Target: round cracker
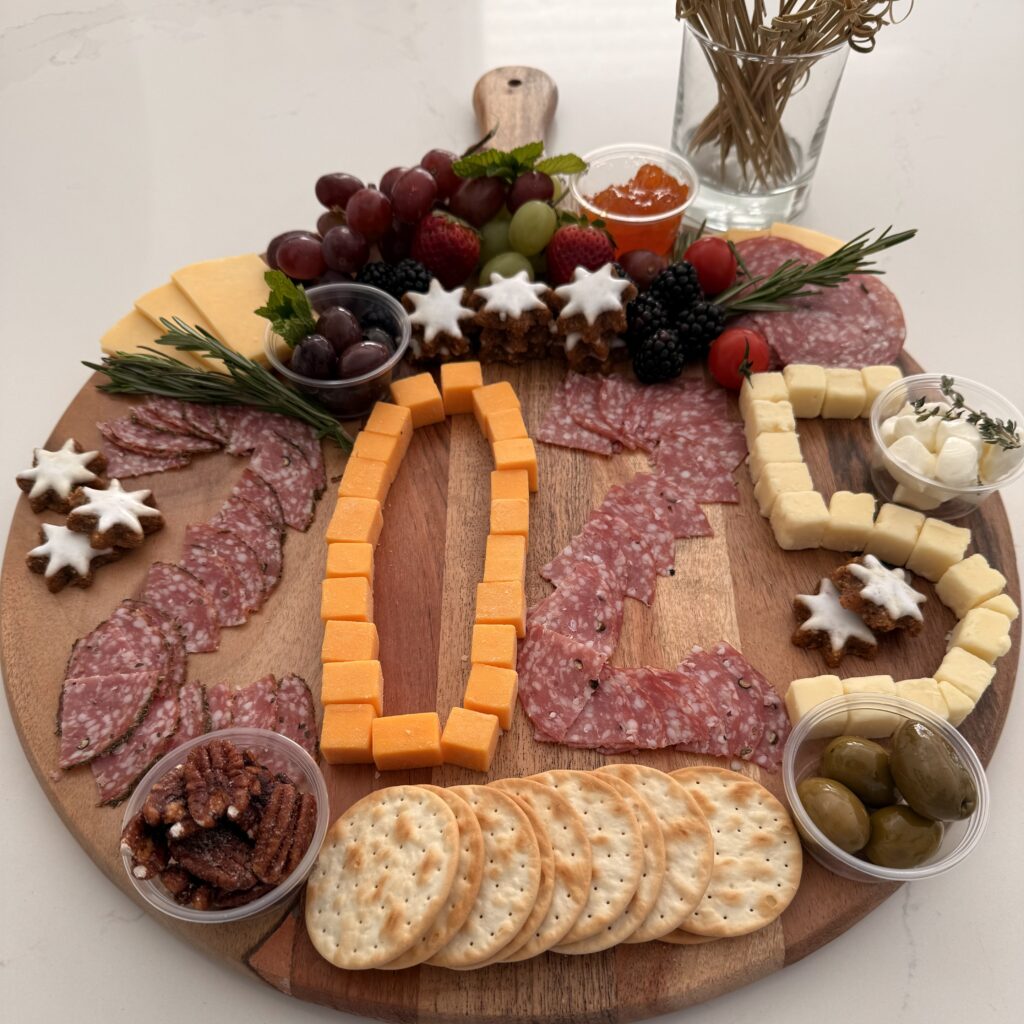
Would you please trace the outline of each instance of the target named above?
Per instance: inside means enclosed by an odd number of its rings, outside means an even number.
[[[637,889],[644,866],[643,845],[639,825],[628,803],[610,783],[587,772],[572,770],[553,770],[533,776],[534,780],[553,787],[567,799],[582,819],[591,846],[592,870],[587,903],[562,943],[567,944],[580,941],[601,933],[625,912]]]
[[[665,875],[658,900],[646,919],[625,941],[631,943],[648,941],[662,937],[680,927],[697,907],[709,884],[714,860],[714,845],[709,827],[695,801],[681,784],[666,773],[647,765],[624,763],[604,765],[596,771],[599,775],[616,777],[639,791],[653,810],[664,838],[666,857]]]
[[[799,886],[802,868],[802,851],[796,831],[785,807],[763,786],[744,775],[716,767],[698,766],[670,773],[690,792],[711,828],[715,849],[713,873],[704,897],[684,925],[685,932],[719,938],[746,934],[758,930],[777,918],[791,902]]]
[[[427,932],[444,906],[454,882],[457,867],[459,834],[455,814],[441,797],[417,786],[399,786],[372,792],[348,809],[329,829],[307,885],[305,918],[308,934],[318,953],[334,965],[346,969],[367,969],[390,962],[410,948]]]
[[[502,962],[518,962],[540,954],[558,944],[574,925],[588,900],[591,871],[590,843],[582,820],[565,797],[553,788],[531,779],[507,778],[489,784],[511,794],[532,809],[545,826],[553,851],[554,883],[551,902],[545,917],[536,927],[532,936],[521,947],[504,949],[499,957]]]
[[[607,776],[605,781],[611,784],[627,802],[640,827],[643,850],[643,868],[636,892],[623,914],[600,933],[576,943],[559,945],[553,950],[559,953],[573,955],[593,953],[608,949],[628,939],[645,920],[655,904],[661,891],[665,873],[665,846],[657,816],[638,791],[623,781],[613,776]]]
[[[481,883],[484,857],[483,834],[475,814],[466,800],[449,790],[431,785],[421,787],[434,793],[447,803],[455,815],[459,830],[459,855],[454,882],[447,900],[430,929],[411,948],[396,959],[380,967],[385,970],[399,970],[424,962],[445,946],[464,924],[477,897]]]
[[[483,880],[475,902],[462,928],[428,962],[436,967],[463,968],[479,965],[505,947],[523,927],[537,898],[541,875],[539,846],[529,819],[521,807],[511,796],[483,785],[462,785],[450,789],[470,804],[482,829],[484,849]]]

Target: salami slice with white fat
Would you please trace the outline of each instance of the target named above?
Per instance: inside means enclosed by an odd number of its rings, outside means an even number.
[[[238,497],[259,509],[268,521],[282,530],[285,526],[283,514],[280,503],[272,487],[264,480],[249,468],[246,468],[231,492],[231,497]]]
[[[224,682],[220,682],[207,689],[206,693],[209,718],[209,731],[215,731],[228,728],[232,725],[232,715],[234,699],[234,689]]]
[[[531,608],[528,614],[528,625],[536,624],[589,646],[606,658],[610,657],[618,643],[624,614],[624,603],[619,579],[614,572],[600,564],[581,562],[576,565],[572,574],[562,580],[554,592]]]
[[[254,453],[268,434],[275,433],[299,448],[311,470],[314,490],[319,495],[326,483],[322,452],[322,443],[311,426],[293,418],[253,409],[239,408],[233,417],[228,450],[231,454],[242,455]]]
[[[314,473],[300,449],[278,434],[271,432],[263,437],[255,448],[250,464],[251,468],[273,488],[280,502],[285,521],[292,528],[305,532],[312,521],[315,502],[318,492]]]
[[[721,456],[717,455],[712,447],[693,442],[687,439],[659,443],[655,453],[656,473],[678,490],[688,493],[699,502],[710,503],[739,503],[739,492],[730,470],[726,469]]]
[[[245,595],[245,586],[232,566],[210,549],[198,544],[185,542],[182,566],[200,581],[210,596],[211,606],[220,627],[242,626],[247,620],[247,603]]]
[[[629,481],[628,490],[644,499],[652,509],[654,514],[677,539],[713,535],[713,530],[696,499],[675,487],[663,477],[653,474],[638,474]]]
[[[202,684],[196,681],[188,681],[179,690],[179,724],[169,749],[174,749],[186,742],[211,730],[205,690]]]
[[[596,513],[616,516],[629,524],[636,532],[645,536],[650,544],[657,574],[665,576],[675,575],[675,538],[673,532],[659,518],[643,494],[632,489],[631,484],[614,486],[608,491]]]
[[[232,705],[232,727],[244,727],[271,730],[275,729],[277,715],[276,706],[278,682],[275,676],[267,675],[256,681],[235,690]]]
[[[638,440],[630,430],[631,411],[635,403],[641,399],[643,391],[642,386],[619,375],[610,375],[601,380],[599,396],[599,405],[601,417],[617,435],[618,439],[624,447],[634,450],[639,447]]]
[[[612,455],[617,449],[616,443],[604,436],[594,432],[576,422],[569,410],[569,398],[568,391],[571,375],[564,380],[562,387],[556,390],[552,397],[540,426],[534,435],[535,440],[549,444],[592,452],[596,454]]]
[[[293,740],[305,749],[315,760],[318,756],[318,731],[315,706],[309,687],[301,677],[293,674],[283,676],[279,683],[276,696],[276,722],[273,727],[276,732]]]
[[[172,455],[162,456],[146,455],[130,451],[105,438],[100,446],[107,461],[106,473],[110,479],[129,479],[134,477],[186,468],[192,459],[187,455]]]
[[[209,522],[211,526],[234,533],[256,552],[261,564],[265,566],[264,581],[267,592],[275,586],[280,579],[282,568],[282,528],[276,525],[255,505],[233,493]]]
[[[594,377],[570,372],[566,381],[568,411],[576,423],[588,430],[598,434],[617,444],[622,445],[618,430],[603,417],[601,410],[601,381]]]
[[[260,609],[266,598],[265,578],[266,566],[259,558],[255,551],[234,533],[208,525],[188,526],[185,532],[185,546],[198,545],[209,549],[231,567],[242,584],[247,612],[252,613]]]
[[[220,445],[216,442],[190,435],[184,435],[162,430],[156,430],[136,422],[128,416],[114,420],[98,423],[97,428],[104,437],[125,449],[145,455],[163,456],[200,454],[219,450]]]
[[[124,601],[108,619],[75,643],[66,671],[67,678],[149,670],[163,673],[167,664],[166,644],[160,630],[140,610],[136,602]]]
[[[188,436],[193,432],[185,416],[187,405],[179,400],[163,396],[149,395],[143,401],[132,408],[130,416],[134,421],[157,430],[161,430]]]
[[[598,684],[579,715],[566,732],[561,742],[566,746],[595,749],[603,748],[621,750],[635,749],[639,742],[639,721],[634,715],[628,692],[620,673],[606,665],[598,678]]]
[[[193,434],[217,443],[221,446],[226,445],[230,437],[230,430],[227,422],[230,418],[232,407],[190,402],[186,404],[184,412],[185,418]]]
[[[665,727],[665,746],[672,746],[701,754],[712,753],[712,745],[709,721],[714,719],[716,709],[700,688],[694,686],[681,673],[658,669],[647,669],[640,681],[643,691],[654,704],[661,716]]]
[[[689,381],[682,384],[661,384],[647,386],[631,405],[628,424],[629,432],[636,438],[637,446],[649,451],[663,438],[674,436],[683,427],[694,424],[725,422],[728,410],[727,399],[724,392],[707,390],[702,382]]]
[[[210,652],[217,650],[220,642],[220,629],[209,592],[198,578],[183,567],[163,562],[154,562],[147,572],[139,599],[178,621],[183,633],[187,651],[191,653]]]

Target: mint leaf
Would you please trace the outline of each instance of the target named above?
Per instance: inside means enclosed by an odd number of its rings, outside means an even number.
[[[570,153],[546,158],[536,163],[533,169],[549,175],[560,174],[574,174],[581,173],[586,170],[587,165],[579,156]]]
[[[266,305],[255,310],[255,314],[269,320],[273,329],[290,347],[294,347],[302,338],[315,331],[316,319],[304,289],[278,270],[268,270],[264,276],[266,282],[270,289]]]
[[[537,141],[514,148],[509,154],[519,165],[522,171],[527,171],[533,168],[534,164],[543,153],[544,146],[542,141]]]
[[[464,178],[489,177],[501,177],[510,182],[517,176],[519,164],[511,154],[497,150],[481,151],[453,162],[452,168],[457,175]]]

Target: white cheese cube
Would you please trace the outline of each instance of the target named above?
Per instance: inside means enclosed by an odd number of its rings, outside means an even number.
[[[867,709],[850,709],[846,730],[849,735],[871,738],[887,737],[891,735],[902,720],[899,716],[891,712]],[[895,683],[891,675],[873,675],[842,680],[844,692],[847,696],[874,694],[886,694],[895,696]]]
[[[826,380],[825,370],[820,366],[808,364],[790,364],[783,369],[783,376],[788,390],[789,400],[796,418],[816,418],[820,416],[825,396]]]
[[[822,547],[831,550],[849,552],[858,552],[862,550],[873,525],[875,509],[875,497],[870,494],[839,491],[832,494],[829,504],[829,520],[822,539]]]
[[[973,711],[974,703],[952,684],[944,680],[937,681],[941,694],[946,702],[948,714],[948,720],[952,726],[959,726],[966,717]]]
[[[780,433],[795,432],[796,424],[791,404],[787,401],[771,402],[760,400],[754,400],[748,406],[744,422],[744,426],[748,447],[752,445],[755,438],[762,433]]]
[[[936,585],[936,594],[945,606],[951,609],[958,618],[963,618],[970,609],[994,597],[1005,589],[1006,579],[1002,574],[990,566],[983,555],[976,554],[951,566],[942,576]]]
[[[961,561],[971,540],[971,530],[928,517],[922,527],[912,551],[906,562],[906,568],[929,581],[936,582],[953,565]]]
[[[917,414],[912,411],[908,413],[901,413],[894,424],[894,433],[896,438],[911,437],[919,441],[927,450],[932,451],[934,447],[937,428],[939,422],[938,418],[930,418],[919,421]]]
[[[757,484],[765,466],[771,463],[803,462],[798,439],[796,433],[769,433],[758,435],[750,447],[749,468],[752,481]]]
[[[861,415],[865,417],[869,415],[873,404],[878,395],[897,381],[902,379],[902,372],[899,367],[891,365],[876,365],[861,368],[861,373],[865,389],[865,405]]]
[[[951,633],[947,645],[947,651],[957,646],[991,664],[1008,652],[1012,643],[1009,636],[1010,619],[996,611],[982,608],[973,608],[961,619]]]
[[[879,426],[879,431],[883,445],[887,447],[891,445],[896,439],[896,425],[899,419],[899,416],[891,416],[881,422]]]
[[[840,368],[825,368],[826,390],[821,413],[822,417],[828,419],[854,419],[860,417],[865,407],[866,397],[864,382],[859,370]]]
[[[900,680],[895,683],[896,696],[913,701],[925,707],[944,720],[948,720],[949,710],[938,683],[931,677]]]
[[[873,554],[882,561],[897,566],[905,565],[917,541],[925,520],[924,515],[898,505],[887,503],[880,508],[877,516],[864,548],[865,553]]]
[[[934,442],[935,449],[940,451],[946,441],[954,437],[966,441],[972,445],[980,457],[984,447],[984,442],[976,427],[959,418],[958,420],[936,420],[937,424]]]
[[[912,471],[912,473],[901,472],[899,467],[893,466],[888,467],[894,478],[909,488],[920,490],[922,486],[913,473],[929,478],[934,478],[936,462],[936,456],[915,437],[910,435],[904,435],[898,437],[887,449],[889,456],[902,466]]]
[[[788,463],[770,463],[765,466],[754,489],[754,494],[762,516],[769,517],[778,494],[786,492],[815,490],[807,465],[802,462],[790,462]]]
[[[755,400],[762,400],[774,402],[788,400],[788,391],[782,372],[764,372],[753,374],[744,379],[740,389],[739,398],[739,407],[742,418],[746,419],[748,405]]]
[[[770,523],[777,542],[785,550],[801,550],[819,547],[829,519],[828,510],[821,495],[815,491],[784,492],[776,498],[770,517]]]
[[[978,453],[970,442],[961,438],[951,437],[944,442],[935,459],[934,476],[939,482],[954,487],[974,486],[978,481],[979,460]]]
[[[797,679],[791,682],[785,696],[785,705],[791,721],[794,726],[801,720],[815,707],[825,701],[843,695],[844,691],[839,677],[834,675],[820,675],[820,676]],[[810,731],[809,738],[819,738],[839,736],[846,732],[847,718],[846,712],[842,711],[825,719]]]
[[[981,459],[979,476],[983,484],[992,484],[1009,475],[1020,463],[1024,455],[1024,448],[1006,449],[997,444],[985,443]]]
[[[957,689],[975,706],[995,675],[995,666],[959,647],[953,647],[947,653],[933,676],[938,683],[947,682]]]
[[[935,497],[931,492],[927,492],[906,486],[901,483],[895,487],[892,498],[895,503],[922,511],[931,511],[937,508],[942,504],[942,500]]]
[[[1019,615],[1019,608],[1013,600],[1008,594],[1002,593],[986,601],[981,603],[978,607],[996,611],[1005,616],[1012,623]]]

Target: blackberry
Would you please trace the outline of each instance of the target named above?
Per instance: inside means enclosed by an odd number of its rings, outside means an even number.
[[[394,265],[395,290],[392,294],[399,299],[407,292],[427,293],[432,277],[429,270],[420,262],[411,258],[405,258]]]
[[[675,317],[703,298],[696,269],[690,264],[683,261],[670,265],[656,275],[647,291],[661,302],[671,315]]]
[[[390,264],[380,261],[366,263],[357,273],[356,278],[357,282],[377,288],[391,295],[395,295],[396,280],[395,267]]]
[[[683,343],[687,360],[699,361],[706,356],[711,343],[724,330],[725,316],[721,307],[711,302],[697,301],[681,314],[674,325]]]
[[[638,379],[643,383],[651,384],[669,380],[678,376],[682,371],[686,357],[685,346],[677,331],[667,328],[656,331],[641,342],[633,352],[633,369]]]
[[[395,319],[391,313],[384,309],[375,308],[368,308],[358,316],[360,326],[364,333],[372,329],[379,329],[383,331],[394,339],[396,328]]]
[[[628,326],[626,336],[627,347],[632,352],[646,339],[657,331],[670,326],[670,318],[664,306],[649,292],[645,292],[627,305],[627,316]]]

